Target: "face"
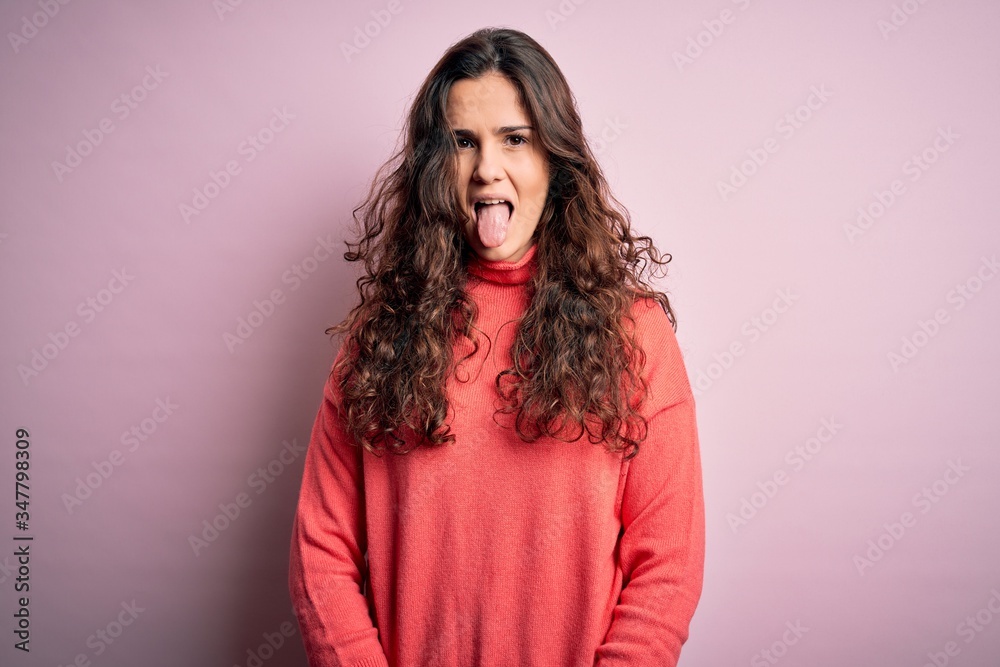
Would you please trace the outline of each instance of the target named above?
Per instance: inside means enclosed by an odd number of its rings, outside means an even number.
[[[468,220],[464,223],[463,231],[468,244],[480,257],[490,260],[518,261],[533,244],[532,237],[544,207],[548,190],[549,172],[547,156],[536,140],[536,133],[523,109],[519,106],[516,89],[503,75],[491,73],[476,79],[463,79],[452,84],[447,101],[446,116],[455,136],[458,159],[458,185],[461,199],[467,207]],[[477,218],[477,200],[506,200],[513,209],[508,220],[502,205],[488,206]]]

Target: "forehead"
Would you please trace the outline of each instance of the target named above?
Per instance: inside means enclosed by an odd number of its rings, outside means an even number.
[[[463,79],[453,83],[448,95],[446,113],[447,119],[452,125],[459,126],[481,123],[501,125],[525,124],[528,120],[520,102],[516,88],[503,76],[496,73],[491,73],[476,79]]]

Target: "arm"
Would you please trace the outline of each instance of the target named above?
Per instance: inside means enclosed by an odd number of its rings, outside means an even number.
[[[689,624],[701,595],[704,563],[704,503],[695,404],[674,332],[660,310],[660,315],[645,315],[640,321],[647,324],[643,345],[647,355],[649,390],[648,438],[640,444],[640,451],[628,464],[621,508],[623,531],[620,540],[620,561],[624,585],[607,634],[595,657],[595,667],[675,667],[688,633]]]
[[[293,527],[290,554],[289,588],[310,667],[387,667],[388,663],[378,639],[378,632],[369,613],[366,597],[361,592],[367,544],[363,506],[363,486],[361,449],[348,442],[338,420],[336,392],[332,381],[328,379],[314,424],[305,458],[303,477]]]

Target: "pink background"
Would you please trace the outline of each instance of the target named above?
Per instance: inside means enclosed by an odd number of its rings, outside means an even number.
[[[996,379],[1000,292],[997,211],[1000,5],[984,0],[938,2],[746,0],[705,2],[408,3],[267,2],[245,1],[220,14],[212,2],[16,2],[2,3],[3,161],[0,272],[3,287],[0,547],[0,661],[5,665],[68,665],[81,653],[95,665],[302,665],[299,636],[277,639],[293,618],[286,590],[288,540],[301,472],[305,445],[333,353],[323,329],[344,317],[355,295],[356,268],[341,259],[351,210],[395,142],[411,97],[446,47],[480,26],[505,25],[524,30],[548,48],[567,76],[613,189],[633,214],[634,227],[675,257],[663,285],[673,297],[689,375],[696,386],[707,505],[706,585],[681,665],[846,665],[995,667],[1000,650],[1000,559]],[[15,429],[30,431],[31,653],[12,649]],[[238,170],[188,222],[180,211],[232,160]],[[238,346],[224,340],[257,306],[269,312]],[[197,552],[188,541],[214,519],[225,528]],[[67,507],[66,499],[110,467],[87,498]],[[53,168],[79,146],[86,155],[66,174]],[[239,497],[245,501],[236,519],[216,516]],[[856,227],[859,207],[876,213],[867,229]],[[42,371],[21,379],[37,350]],[[97,639],[100,629],[119,635],[108,645]],[[259,135],[260,151],[242,142]]]

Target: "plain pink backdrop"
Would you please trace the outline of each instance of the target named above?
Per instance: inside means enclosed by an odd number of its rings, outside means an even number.
[[[571,82],[593,147],[638,230],[675,258],[664,281],[680,320],[678,334],[697,397],[708,523],[706,585],[681,665],[914,666],[933,663],[993,667],[1000,652],[1000,574],[996,329],[1000,321],[997,209],[1000,5],[990,2],[719,0],[712,2],[351,2],[16,2],[3,3],[0,257],[3,306],[0,543],[0,661],[5,665],[68,665],[81,653],[95,665],[302,665],[298,634],[277,639],[293,619],[286,589],[288,542],[307,438],[333,353],[323,329],[344,317],[354,298],[357,269],[342,259],[351,213],[379,164],[390,154],[412,95],[448,45],[484,25],[524,29],[550,51]],[[31,653],[13,650],[15,429],[31,432]],[[96,634],[101,628],[119,636],[109,645]],[[859,226],[859,208],[874,214]]]

